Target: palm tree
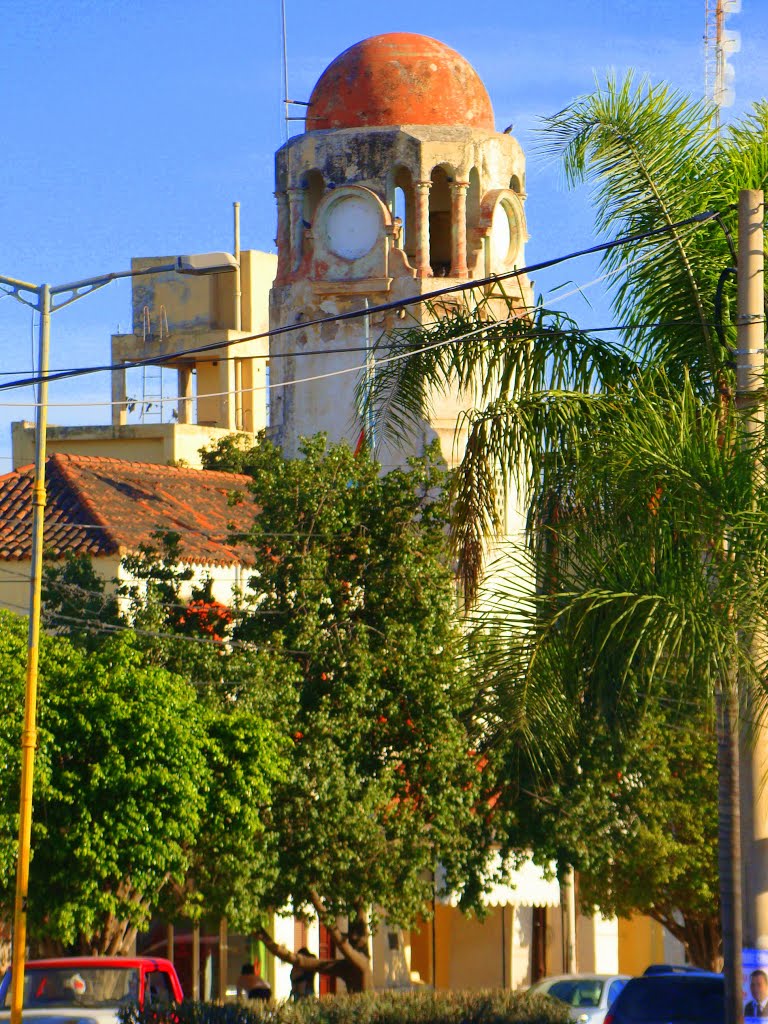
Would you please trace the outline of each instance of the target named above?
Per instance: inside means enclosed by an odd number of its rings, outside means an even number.
[[[528,662],[515,651],[510,673],[525,680],[515,693],[533,702],[539,670],[556,631],[559,644],[588,643],[593,651],[591,685],[611,689],[631,676],[649,686],[661,668],[712,702],[720,695],[721,847],[732,855],[720,861],[724,932],[733,937],[740,922],[738,873],[734,861],[736,698],[750,688],[761,671],[743,642],[744,628],[758,622],[762,554],[766,549],[762,500],[753,471],[755,451],[745,453],[732,412],[734,329],[728,306],[736,199],[741,188],[764,188],[768,179],[768,104],[760,104],[741,122],[719,133],[710,107],[629,75],[622,83],[612,80],[543,122],[541,148],[562,160],[568,183],[590,187],[597,231],[631,239],[665,225],[667,232],[608,250],[603,261],[613,280],[612,305],[621,328],[612,344],[586,335],[561,317],[538,309],[525,321],[493,316],[494,304],[437,313],[428,326],[386,339],[389,350],[421,352],[378,373],[373,399],[390,417],[393,432],[430,411],[430,395],[459,386],[471,395],[473,411],[466,419],[467,446],[456,476],[454,542],[468,601],[476,595],[487,537],[500,529],[502,504],[512,481],[526,497],[528,543],[537,579],[546,583],[548,601],[534,602],[536,628],[527,632]],[[677,226],[704,210],[717,211],[718,219],[698,228]],[[738,966],[740,941],[725,952],[732,971]],[[659,592],[660,582],[678,590],[675,612],[671,594]],[[730,1014],[739,1011],[732,981]],[[687,433],[670,433],[670,422]]]

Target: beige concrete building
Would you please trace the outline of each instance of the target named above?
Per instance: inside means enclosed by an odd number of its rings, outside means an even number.
[[[268,296],[278,260],[274,254],[248,250],[240,252],[240,273],[185,278],[171,272],[132,278],[132,332],[112,336],[112,422],[103,426],[48,426],[48,452],[117,458],[166,465],[180,464],[200,468],[199,449],[237,430],[254,434],[267,426],[267,410],[268,312]],[[34,424],[20,421],[12,426],[14,468],[34,461]],[[173,262],[167,257],[132,259],[132,271]],[[134,391],[129,390],[128,373],[133,363],[156,359],[155,365],[134,370]],[[159,377],[161,371],[177,385],[168,389]]]

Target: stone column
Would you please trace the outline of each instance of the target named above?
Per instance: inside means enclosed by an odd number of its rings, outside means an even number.
[[[277,233],[276,242],[278,253],[278,261],[276,273],[276,281],[283,281],[290,271],[290,220],[288,196],[283,192],[278,192],[274,194],[277,202]]]
[[[415,201],[414,206],[416,243],[414,261],[415,259],[415,268],[419,277],[433,277],[430,261],[429,210],[429,200],[431,185],[431,181],[419,181],[414,183],[415,193]]]
[[[466,205],[466,200],[469,183],[457,181],[451,185],[452,211],[452,258],[449,276],[463,278],[468,275],[467,260]]]
[[[112,409],[112,425],[115,427],[126,425],[128,414],[127,409],[126,372],[124,363],[111,371]]]
[[[185,424],[191,423],[191,413],[193,396],[192,383],[192,366],[188,364],[179,367],[177,372],[178,380],[178,422]]]
[[[220,419],[219,426],[230,431],[237,430],[236,421],[235,370],[234,346],[224,351],[218,362],[218,380]]]
[[[304,195],[304,189],[288,189],[288,198],[290,213],[290,270],[296,270],[301,262],[302,253]]]

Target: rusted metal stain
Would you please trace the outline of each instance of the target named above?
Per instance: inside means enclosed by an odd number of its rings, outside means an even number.
[[[494,117],[490,98],[478,74],[465,58],[445,44],[426,36],[409,33],[388,33],[361,41],[345,51],[330,64],[318,81],[311,96],[306,121],[307,130],[365,127],[381,127],[405,124],[424,125],[459,125],[494,131]]]

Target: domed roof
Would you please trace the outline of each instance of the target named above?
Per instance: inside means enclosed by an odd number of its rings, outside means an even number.
[[[446,45],[427,36],[410,33],[388,33],[366,39],[353,45],[336,58],[321,75],[311,95],[306,120],[306,130],[392,126],[403,124],[465,126],[494,131],[494,117],[490,98],[478,74],[465,58]]]

